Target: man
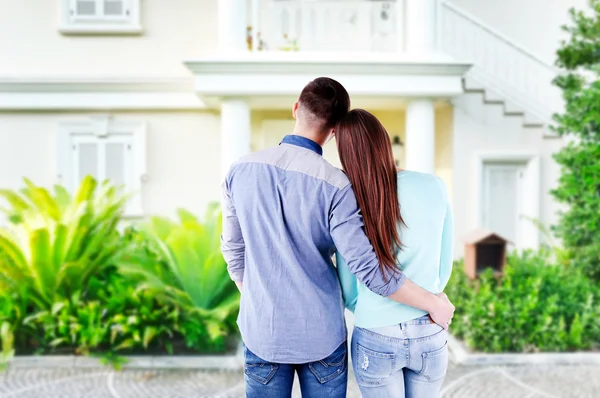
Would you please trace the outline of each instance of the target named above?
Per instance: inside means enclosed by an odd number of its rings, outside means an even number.
[[[337,81],[327,78],[318,78],[308,84],[292,108],[296,123],[293,135],[286,136],[279,146],[246,156],[231,167],[223,185],[223,224],[222,249],[230,275],[242,292],[241,305],[238,322],[245,346],[245,374],[247,397],[290,397],[295,371],[299,378],[303,397],[346,397],[347,363],[346,330],[340,286],[331,258],[336,248],[346,260],[352,273],[373,292],[397,301],[428,311],[436,322],[446,326],[455,310],[449,302],[418,287],[402,274],[383,276],[373,249],[363,230],[363,223],[353,191],[345,174],[322,159],[322,146],[333,136],[335,124],[350,110],[350,100],[347,92]]]

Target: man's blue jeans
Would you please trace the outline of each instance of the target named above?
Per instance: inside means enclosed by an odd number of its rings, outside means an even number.
[[[289,398],[291,395],[295,372],[297,371],[303,398],[315,398],[319,397],[336,398],[345,398],[347,390],[348,366],[348,354],[346,341],[330,356],[319,361],[305,364],[277,364],[268,362],[255,355],[246,346],[245,351],[245,374],[246,398]]]

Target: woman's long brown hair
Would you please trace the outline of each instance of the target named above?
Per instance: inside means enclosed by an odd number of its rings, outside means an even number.
[[[396,255],[402,244],[400,238],[398,230],[400,223],[404,223],[400,211],[397,186],[397,172],[389,136],[386,130],[375,116],[361,108],[350,111],[337,125],[335,131],[337,146],[342,166],[350,181],[363,217],[365,232],[375,250],[383,275],[396,273],[399,269],[396,260]]]

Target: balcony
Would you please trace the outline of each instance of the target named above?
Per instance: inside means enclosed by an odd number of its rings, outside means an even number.
[[[256,51],[348,52],[395,52],[402,47],[403,39],[403,0],[251,0],[250,5],[252,11],[249,14],[248,43],[249,49]]]
[[[318,76],[328,76],[340,80],[362,105],[385,102],[389,107],[397,108],[398,102],[408,98],[449,98],[462,93],[461,78],[471,65],[453,58],[437,50],[437,36],[439,0],[219,0],[219,45],[216,53],[184,62],[195,77],[196,92],[210,108],[219,108],[224,98],[241,98],[253,108],[272,109],[287,108],[306,83]]]

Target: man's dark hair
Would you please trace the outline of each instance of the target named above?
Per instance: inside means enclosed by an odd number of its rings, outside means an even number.
[[[324,77],[320,77],[308,83],[302,91],[299,98],[299,104],[307,123],[319,131],[324,132],[332,128],[349,112],[350,106],[350,100],[349,95],[345,88],[338,82],[330,78]]]

